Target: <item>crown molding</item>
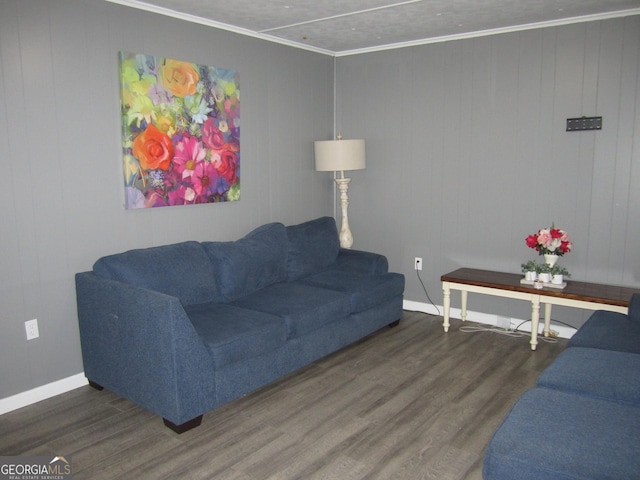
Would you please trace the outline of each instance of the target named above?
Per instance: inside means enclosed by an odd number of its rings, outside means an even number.
[[[592,15],[567,18],[563,19],[498,28],[430,38],[366,48],[337,52],[332,53],[337,57],[347,56],[380,51],[415,46],[488,36],[537,29],[562,26],[565,25],[610,19],[636,15],[640,15],[640,8],[631,9]]]
[[[554,27],[572,24],[610,19],[636,15],[640,15],[640,8],[629,9],[599,14],[588,15],[500,28],[477,31],[416,40],[343,51],[331,51],[284,39],[271,35],[250,30],[201,17],[149,4],[139,0],[104,0],[108,2],[163,15],[247,36],[288,46],[335,57],[341,57],[394,49],[473,38],[543,28]]]
[[[296,42],[291,41],[267,34],[258,32],[193,15],[180,12],[166,8],[153,5],[137,0],[104,0],[107,2],[121,5],[137,9],[167,16],[193,23],[216,28],[251,37],[293,47],[331,56],[335,56],[336,52],[311,46]]]

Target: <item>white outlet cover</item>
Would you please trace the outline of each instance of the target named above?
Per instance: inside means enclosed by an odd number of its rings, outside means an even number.
[[[38,322],[37,319],[33,319],[25,322],[25,326],[26,336],[27,340],[38,338],[39,336]]]

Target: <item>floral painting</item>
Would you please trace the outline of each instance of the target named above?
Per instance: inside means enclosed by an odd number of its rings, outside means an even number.
[[[240,99],[239,78],[237,72],[178,60],[120,51],[121,110],[123,134],[123,159],[125,190],[125,208],[130,209],[234,201],[240,199]]]

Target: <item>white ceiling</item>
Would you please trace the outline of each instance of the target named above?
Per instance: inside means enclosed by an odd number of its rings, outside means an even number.
[[[640,14],[640,0],[415,0],[403,1],[377,0],[144,0],[106,0],[108,1],[295,46],[338,56],[388,48],[538,27]]]

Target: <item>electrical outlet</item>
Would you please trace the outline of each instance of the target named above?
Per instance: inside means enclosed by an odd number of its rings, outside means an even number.
[[[38,324],[37,318],[32,320],[26,321],[25,324],[26,336],[27,340],[31,340],[39,337],[39,333]]]
[[[420,257],[415,257],[414,264],[414,269],[418,271],[421,271],[422,269],[422,258]]]

